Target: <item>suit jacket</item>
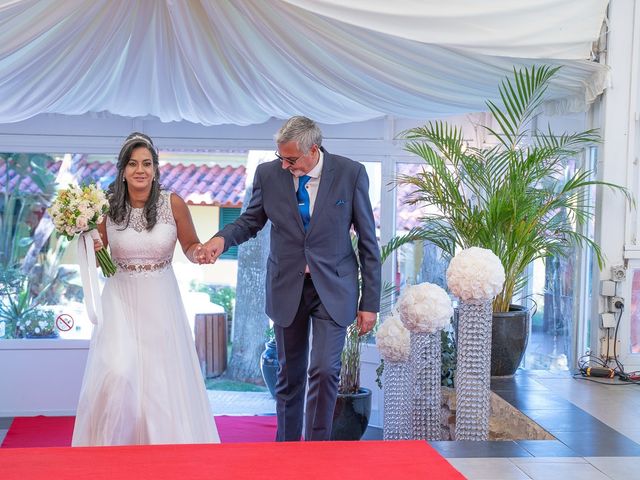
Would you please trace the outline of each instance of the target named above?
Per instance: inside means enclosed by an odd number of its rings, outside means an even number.
[[[310,224],[305,232],[299,211],[292,175],[281,167],[281,162],[277,160],[259,165],[254,179],[252,196],[244,214],[215,235],[225,239],[225,250],[254,237],[267,221],[271,221],[270,252],[267,263],[266,294],[266,313],[276,324],[285,327],[292,323],[300,302],[304,279],[305,265],[309,266],[314,285],[325,308],[337,324],[347,326],[355,320],[357,310],[378,312],[380,304],[381,272],[380,254],[376,238],[375,226],[368,191],[369,183],[365,168],[359,163],[344,157],[333,155],[323,149],[324,163]],[[352,245],[350,231],[352,224],[358,235],[358,251],[362,284],[360,293],[358,279],[358,261]]]

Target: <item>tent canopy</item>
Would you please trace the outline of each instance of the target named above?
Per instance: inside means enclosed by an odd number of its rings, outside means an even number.
[[[598,38],[608,2],[604,0],[457,0],[449,3],[438,0],[267,0],[64,0],[6,0],[0,4],[0,123],[18,122],[46,112],[73,115],[104,111],[129,117],[154,116],[166,122],[184,120],[205,125],[231,124],[248,125],[304,113],[323,123],[345,123],[393,115],[409,118],[424,118],[483,110],[485,98],[496,99],[496,84],[515,67],[537,64],[564,65],[549,89],[553,108],[563,111],[582,111],[606,88],[607,68],[589,60],[592,42]]]

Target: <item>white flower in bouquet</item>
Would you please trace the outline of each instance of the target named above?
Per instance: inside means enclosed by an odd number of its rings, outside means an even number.
[[[410,332],[405,328],[399,315],[397,314],[392,314],[383,321],[376,333],[376,344],[381,355],[385,361],[396,362],[403,362],[408,359],[410,351]]]
[[[76,226],[83,231],[86,231],[89,225],[88,217],[81,215],[76,218]]]
[[[447,292],[440,287],[431,283],[427,282],[411,286],[405,289],[399,298],[397,307],[403,323],[408,330],[419,333],[433,333],[444,328],[448,325],[453,314],[453,307]]]
[[[477,247],[472,247],[461,251],[452,259],[447,271],[447,281],[450,291],[463,301],[491,300],[502,290],[505,279],[505,272],[500,260],[491,250]]]
[[[76,186],[70,185],[69,188],[60,190],[48,211],[52,218],[56,230],[62,235],[71,240],[77,235],[95,230],[103,220],[108,211],[109,205],[105,192],[94,184],[84,186]],[[113,275],[116,270],[115,265],[104,247],[96,251],[96,257],[104,275],[109,276]],[[93,231],[92,238],[100,237]]]

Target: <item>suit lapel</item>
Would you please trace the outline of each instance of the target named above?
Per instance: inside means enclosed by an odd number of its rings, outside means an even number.
[[[307,232],[307,235],[310,234],[326,202],[326,200],[335,177],[335,166],[331,155],[327,151],[323,149],[324,158],[319,187],[314,204],[313,212]],[[300,222],[302,224],[301,219]]]

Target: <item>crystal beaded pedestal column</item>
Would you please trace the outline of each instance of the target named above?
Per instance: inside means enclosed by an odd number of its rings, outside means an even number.
[[[405,440],[411,438],[411,396],[412,390],[410,387],[409,378],[410,374],[409,365],[405,362],[394,362],[385,360],[384,365],[383,379],[384,393],[384,417],[383,436],[384,440]]]
[[[458,309],[457,367],[455,380],[456,396],[456,440],[474,440],[479,441],[488,439],[490,404],[490,370],[492,319],[492,300],[473,302],[461,302]]]
[[[423,333],[411,332],[411,355],[410,359],[411,367],[410,383],[413,390],[412,397],[412,419],[411,426],[413,439],[441,440],[440,414],[441,410],[441,333],[438,329],[435,333]]]

